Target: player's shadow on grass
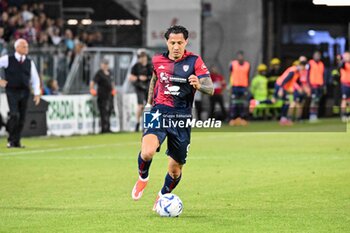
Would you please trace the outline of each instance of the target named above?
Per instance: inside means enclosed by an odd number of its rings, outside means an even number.
[[[181,214],[180,216],[172,218],[167,217],[163,217],[161,218],[168,219],[175,219],[179,218],[184,219],[206,219],[209,217],[205,215],[186,214],[185,212],[185,214]],[[154,214],[150,214],[149,217],[149,218],[153,218],[155,217],[159,218],[159,215],[155,212],[152,213]]]

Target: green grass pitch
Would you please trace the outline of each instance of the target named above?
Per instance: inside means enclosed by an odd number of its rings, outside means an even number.
[[[246,133],[242,132],[230,133],[193,132],[190,152],[181,183],[173,192],[180,196],[184,204],[183,214],[178,218],[161,218],[151,210],[156,195],[162,185],[167,166],[167,160],[164,154],[166,145],[155,157],[150,172],[150,181],[142,199],[136,202],[131,199],[131,190],[137,178],[137,156],[140,146],[140,134],[126,133],[91,136],[80,136],[65,138],[27,138],[22,141],[28,147],[22,150],[5,148],[5,139],[1,138],[0,157],[0,232],[179,232],[245,232],[249,233],[262,232],[288,232],[327,233],[350,232],[350,133],[343,132],[333,133],[280,133],[276,132],[264,133]]]

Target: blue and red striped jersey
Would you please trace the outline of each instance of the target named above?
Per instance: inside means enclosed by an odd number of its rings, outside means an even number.
[[[193,53],[185,51],[185,52],[182,58],[175,61],[168,58],[168,53],[166,53],[154,56],[152,60],[154,72],[158,79],[155,86],[153,100],[153,106],[158,105],[165,105],[171,107],[182,109],[183,108],[191,108],[196,90],[190,85],[188,79],[192,74],[197,76],[199,79],[205,77],[210,77],[210,74],[201,57],[193,54]]]

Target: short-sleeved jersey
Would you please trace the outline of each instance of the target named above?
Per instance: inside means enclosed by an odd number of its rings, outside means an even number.
[[[210,74],[206,66],[200,56],[195,55],[186,51],[185,52],[182,58],[175,61],[168,58],[168,52],[160,55],[155,55],[152,60],[154,72],[158,79],[157,79],[154,91],[153,102],[153,106],[159,105],[163,105],[175,108],[176,109],[184,109],[191,108],[196,90],[189,84],[188,78],[192,75],[196,75],[199,79],[205,77],[210,77]]]

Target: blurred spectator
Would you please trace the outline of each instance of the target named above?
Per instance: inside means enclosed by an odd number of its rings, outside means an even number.
[[[39,19],[40,25],[44,26],[47,22],[46,14],[43,12],[42,11],[39,15]]]
[[[232,61],[230,65],[230,81],[232,89],[231,103],[230,116],[231,119],[229,123],[231,126],[238,125],[243,125],[241,126],[247,125],[247,121],[245,120],[246,114],[247,98],[249,81],[250,63],[244,59],[244,51],[238,51],[236,55],[237,55],[237,59]]]
[[[59,93],[59,87],[57,81],[58,80],[50,79],[47,83],[46,87],[44,89],[44,95],[58,95]]]
[[[44,13],[44,10],[45,6],[44,8],[44,3],[41,2],[41,3],[34,4],[33,7],[33,13],[38,16],[39,15],[42,13]]]
[[[280,59],[276,58],[272,58],[270,62],[270,65],[269,69],[267,73],[268,85],[268,97],[271,98],[273,97],[275,87],[275,83],[278,77],[282,74],[283,70],[281,68],[281,63]]]
[[[196,118],[197,120],[201,120],[202,118],[203,107],[202,102],[202,93],[198,91],[195,93],[194,100],[194,106],[196,110]]]
[[[61,43],[62,39],[61,35],[60,37],[60,32],[59,28],[54,27],[53,30],[52,34],[49,33],[51,42],[52,44],[57,46],[58,45]]]
[[[111,132],[110,127],[110,118],[113,108],[113,96],[116,94],[115,85],[112,79],[111,71],[109,69],[109,63],[107,59],[103,59],[100,65],[100,69],[95,75],[93,79],[90,83],[90,91],[91,95],[96,96],[97,94],[97,101],[101,119],[101,123],[102,133],[107,133]],[[97,85],[97,90],[96,92],[95,85]]]
[[[21,7],[21,12],[22,10],[21,14],[23,21],[26,22],[33,19],[34,15],[32,12],[28,11],[28,6],[27,4],[23,4]]]
[[[28,40],[26,33],[25,28],[23,25],[19,25],[17,29],[14,33],[13,36],[15,40],[22,38],[25,38],[23,39]]]
[[[66,29],[65,32],[64,37],[63,41],[64,39],[64,44],[67,50],[69,51],[73,51],[74,49],[75,44],[73,40],[73,34],[71,30],[70,29]]]
[[[8,7],[8,2],[5,0],[0,0],[0,13],[2,13],[6,11]]]
[[[318,120],[318,111],[320,100],[324,92],[324,89],[326,86],[324,81],[325,77],[325,68],[324,64],[321,60],[321,54],[319,51],[315,51],[313,55],[313,59],[309,60],[308,81],[309,82],[311,89],[311,95],[310,114],[309,118],[310,122],[314,122]]]
[[[29,43],[36,43],[37,41],[37,32],[33,25],[33,22],[30,20],[26,22],[25,31],[25,37]]]
[[[9,16],[7,12],[3,12],[1,15],[1,23],[4,27],[8,22],[9,18]]]
[[[343,122],[349,122],[350,118],[349,114],[347,111],[347,109],[350,104],[350,52],[346,51],[343,55],[344,56],[337,56],[337,60],[339,65],[340,73],[340,78],[342,95],[341,106],[341,118]]]
[[[40,23],[39,18],[38,16],[34,16],[32,22],[33,22],[33,26],[37,33],[39,34],[42,30],[42,25]]]
[[[95,34],[91,33],[89,34],[88,34],[87,38],[87,42],[86,43],[88,47],[90,47],[94,46],[95,40]]]
[[[100,31],[96,31],[94,34],[94,46],[102,46],[104,45],[102,33]]]
[[[49,45],[49,38],[48,34],[44,31],[45,32],[40,32],[38,38],[38,45],[41,47],[48,47]]]
[[[292,66],[287,68],[283,73],[277,80],[276,83],[275,92],[273,100],[274,103],[277,99],[281,99],[283,102],[282,109],[281,107],[281,112],[280,125],[291,125],[292,123],[290,116],[289,108],[290,106],[290,99],[288,98],[288,94],[292,94],[296,91],[300,91],[300,87],[297,84],[297,82],[300,77],[300,71],[304,70],[306,67],[307,63],[305,61],[299,62],[301,61],[295,61]]]
[[[13,36],[13,35],[17,28],[16,22],[16,18],[14,17],[10,17],[12,18],[9,18],[7,22],[9,22],[5,25],[4,26],[5,31],[4,34],[4,39],[6,42],[10,42],[10,41]]]
[[[88,39],[88,33],[86,32],[81,32],[81,34],[79,36],[79,41],[84,44],[87,45]]]
[[[275,85],[276,81],[281,74],[282,76],[283,71],[281,65],[281,60],[278,58],[274,58],[270,60],[269,68],[266,77],[267,75],[268,87],[268,99],[272,99],[275,91]],[[269,105],[269,112],[270,116],[274,119],[278,118],[280,114],[281,105],[281,101]]]
[[[15,6],[10,6],[9,8],[8,6],[8,11],[9,17],[16,16],[18,13],[18,8]]]
[[[4,32],[4,28],[2,27],[0,27],[0,56],[2,56],[6,54],[7,54],[7,44],[5,40],[3,38]]]
[[[211,77],[214,87],[214,95],[210,97],[210,108],[209,117],[212,118],[216,117],[214,118],[225,120],[227,114],[224,106],[223,91],[226,87],[226,82],[222,74],[220,74],[218,69],[215,65],[210,68],[210,73]],[[215,107],[217,103],[218,103],[221,109],[221,117],[219,117],[214,114],[215,110]]]
[[[131,72],[129,79],[132,83],[135,88],[135,89],[137,96],[137,102],[138,106],[136,116],[137,122],[135,128],[135,132],[139,131],[140,122],[145,104],[147,103],[148,91],[149,83],[151,79],[153,70],[152,71],[152,66],[148,61],[148,56],[146,52],[145,51],[141,51],[138,55],[138,62],[132,67]]]
[[[268,97],[268,81],[266,77],[267,70],[267,66],[264,64],[260,64],[257,68],[257,74],[252,80],[250,88],[250,91],[254,99],[255,100],[259,101],[263,101],[267,99]],[[254,117],[265,117],[268,113],[267,114],[267,109],[265,104],[261,104],[254,109],[253,114]]]

